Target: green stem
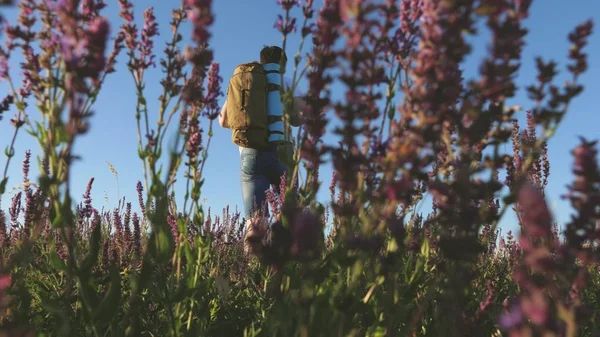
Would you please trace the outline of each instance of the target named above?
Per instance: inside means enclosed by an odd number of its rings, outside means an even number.
[[[193,287],[194,289],[196,286],[199,274],[199,270],[201,259],[201,254],[202,254],[200,245],[198,245],[198,252],[195,270],[194,274]],[[190,310],[188,314],[187,326],[187,330],[189,331],[191,326],[191,322],[193,310],[195,302],[192,299],[190,305]]]

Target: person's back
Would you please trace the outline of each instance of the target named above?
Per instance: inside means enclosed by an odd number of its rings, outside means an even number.
[[[228,101],[235,102],[241,100],[234,96],[234,92],[240,92],[239,88],[232,88],[228,90],[228,96],[219,116],[219,123],[223,127],[232,129],[232,140],[239,146],[240,160],[240,176],[244,209],[247,225],[246,241],[250,241],[259,236],[252,224],[254,219],[263,219],[259,222],[263,226],[269,215],[266,194],[271,185],[279,185],[282,176],[287,172],[287,176],[291,176],[290,166],[282,164],[278,151],[282,145],[284,149],[290,148],[285,144],[290,144],[290,135],[286,134],[283,119],[283,113],[279,91],[277,84],[281,85],[279,69],[279,63],[284,70],[287,58],[281,47],[264,47],[260,54],[261,64],[266,73],[266,94],[264,114],[254,119],[260,121],[249,128],[237,128],[240,124],[228,115]],[[295,107],[294,111],[288,111],[288,120],[292,126],[298,126],[300,122],[298,110],[302,108],[302,101],[296,97],[294,103]],[[249,134],[248,129],[255,130],[252,136],[254,140],[250,141],[239,140],[239,135]],[[287,79],[283,82],[284,90],[290,90],[292,86],[291,80]],[[263,137],[261,132],[264,132],[265,142],[257,140]],[[232,110],[237,114],[243,112],[238,110]],[[266,127],[262,122],[263,116],[266,122]],[[259,145],[253,147],[252,142]],[[255,136],[258,132],[262,136]],[[263,85],[261,80],[258,85]],[[236,109],[237,105],[231,108]],[[235,81],[233,76],[231,81]],[[279,61],[283,58],[283,62]]]

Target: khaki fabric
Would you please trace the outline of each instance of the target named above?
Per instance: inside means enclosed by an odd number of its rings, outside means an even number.
[[[266,147],[268,138],[266,108],[267,110],[267,80],[262,65],[256,62],[252,62],[238,65],[235,69],[233,76],[230,78],[227,93],[227,119],[229,127],[232,131],[232,141],[239,146],[248,148],[261,149]]]

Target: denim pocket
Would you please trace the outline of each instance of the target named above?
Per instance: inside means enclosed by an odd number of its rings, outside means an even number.
[[[240,159],[240,169],[242,176],[242,178],[246,178],[250,179],[256,174],[257,168],[257,155],[253,153],[246,153],[245,154],[243,150]]]

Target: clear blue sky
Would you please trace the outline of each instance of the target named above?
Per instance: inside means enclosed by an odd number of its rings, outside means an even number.
[[[89,133],[77,141],[75,151],[84,158],[73,167],[73,194],[78,201],[89,178],[94,177],[93,199],[96,207],[115,206],[119,195],[124,196],[137,207],[135,185],[143,177],[142,164],[137,155],[137,139],[135,125],[135,98],[133,81],[125,66],[126,56],[124,51],[118,59],[117,72],[109,76],[97,102]],[[210,43],[215,52],[215,61],[220,63],[224,91],[228,78],[237,64],[256,59],[263,44],[281,44],[281,36],[272,26],[281,9],[271,0],[250,1],[234,0],[213,0],[216,20],[211,30],[213,35]],[[600,37],[597,25],[586,52],[590,53],[588,72],[581,79],[586,87],[584,92],[572,105],[568,114],[558,132],[550,143],[551,177],[547,193],[558,220],[562,225],[568,220],[569,206],[559,199],[572,177],[570,151],[577,143],[579,134],[592,139],[600,137],[600,116],[596,99],[600,93]],[[530,18],[525,22],[530,30],[526,43],[523,66],[518,79],[521,92],[513,102],[526,108],[531,104],[523,92],[523,87],[535,80],[534,56],[557,59],[563,76],[568,46],[567,35],[575,25],[588,18],[594,18],[600,25],[600,2],[587,0],[538,0],[533,2]],[[227,205],[241,209],[241,193],[239,183],[239,154],[237,148],[230,140],[230,131],[221,128],[216,124],[205,174],[206,180],[201,196],[207,199],[206,206],[211,206],[213,215]],[[155,49],[160,58],[170,31],[171,10],[179,1],[147,0],[135,3],[136,20],[141,26],[142,10],[150,5],[154,7],[161,35],[155,41]],[[22,132],[16,145],[16,157],[11,165],[8,189],[21,182],[21,164],[25,150],[31,149],[35,156],[38,152],[38,146],[30,136]],[[161,89],[159,82],[162,75],[158,67],[148,71],[146,75],[146,94],[152,114],[156,114],[155,106]],[[9,121],[15,110],[6,113],[0,124],[0,145],[8,144],[13,131]],[[113,24],[113,37],[122,21],[118,16],[118,4],[116,0],[109,0],[104,13]],[[331,169],[327,166],[319,173],[323,183],[320,199],[327,201]],[[472,60],[480,59],[489,37],[484,35],[476,41]],[[288,54],[291,59],[299,44],[299,32],[288,40]],[[2,8],[2,13],[11,23],[16,21],[18,10]],[[504,230],[515,229],[515,217],[509,214],[502,222]],[[119,188],[107,165],[107,161],[113,164],[119,174]],[[477,71],[477,62],[467,62],[467,74]],[[190,27],[185,25],[182,31],[186,42],[190,41]],[[10,62],[12,75],[17,76],[17,58]],[[28,110],[31,118],[38,118],[33,103]],[[344,89],[336,84],[334,95],[338,98]],[[9,198],[5,197],[0,208],[8,208]],[[6,93],[6,83],[0,83],[0,93]],[[177,192],[181,198],[185,192],[182,184]],[[0,162],[3,168],[6,159],[3,155]],[[295,8],[295,15],[301,15],[300,10]],[[320,6],[322,1],[315,1],[315,6]],[[291,74],[291,63],[286,71]],[[334,138],[325,138],[331,144]],[[301,89],[307,89],[303,81]],[[37,174],[37,167],[31,171]],[[104,200],[106,192],[108,203]]]

